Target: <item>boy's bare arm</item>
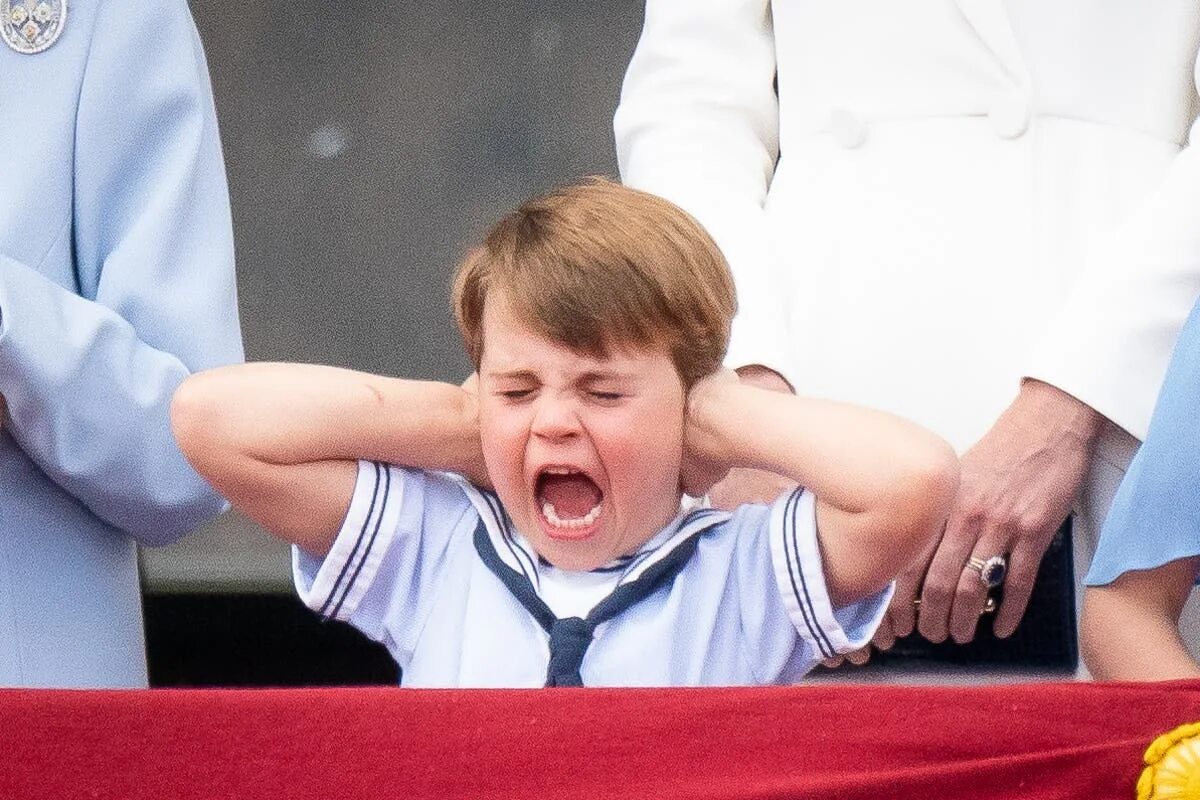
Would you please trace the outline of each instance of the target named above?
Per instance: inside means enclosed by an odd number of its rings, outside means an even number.
[[[171,410],[175,435],[187,459],[236,507],[272,533],[319,556],[328,552],[347,510],[353,492],[357,459],[369,459],[428,469],[457,471],[476,481],[485,480],[474,397],[459,387],[441,383],[403,380],[332,367],[296,364],[256,363],[214,369],[189,377],[176,393]]]
[[[1200,559],[1178,559],[1155,569],[1128,571],[1106,586],[1088,587],[1085,593],[1081,629],[1081,650],[1086,663],[1094,678],[1102,680],[1164,680],[1200,677],[1200,666],[1191,656],[1180,634],[1178,623],[1183,606],[1192,589],[1200,567]]]
[[[746,467],[769,470],[792,478],[816,494],[819,538],[830,597],[839,607],[879,591],[939,534],[957,490],[958,461],[947,443],[919,426],[886,413],[837,402],[810,399],[767,390],[715,376],[696,384],[689,398],[688,453],[723,468]]]

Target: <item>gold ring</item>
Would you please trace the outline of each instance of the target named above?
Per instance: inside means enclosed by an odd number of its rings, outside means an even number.
[[[1003,556],[997,555],[985,559],[973,556],[968,559],[966,566],[978,572],[980,580],[986,588],[990,590],[998,587],[1003,583],[1007,570],[1007,561]]]
[[[994,597],[990,596],[986,596],[983,608],[980,612],[980,616],[995,612],[997,608],[997,603]],[[921,599],[916,597],[913,601],[913,607],[920,607],[921,603]]]

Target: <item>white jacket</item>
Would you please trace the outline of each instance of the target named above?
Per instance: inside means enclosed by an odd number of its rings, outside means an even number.
[[[627,183],[666,196],[694,214],[719,242],[736,274],[741,305],[729,361],[779,367],[802,393],[847,399],[892,410],[930,426],[963,450],[983,434],[1016,393],[1022,375],[1043,379],[1081,399],[1141,439],[1178,329],[1200,290],[1200,155],[1184,145],[1195,114],[1195,67],[1200,15],[1197,0],[1008,0],[843,0],[648,0],[644,30],[626,77],[615,125],[621,174]]]

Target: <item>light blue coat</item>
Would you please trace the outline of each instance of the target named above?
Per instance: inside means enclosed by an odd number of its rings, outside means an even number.
[[[8,402],[0,437],[0,686],[140,686],[147,682],[134,540],[153,545],[171,542],[219,513],[224,503],[184,461],[169,428],[168,405],[175,387],[192,371],[241,359],[228,196],[207,68],[185,0],[71,0],[61,37],[44,52],[25,55],[0,42],[0,392]]]

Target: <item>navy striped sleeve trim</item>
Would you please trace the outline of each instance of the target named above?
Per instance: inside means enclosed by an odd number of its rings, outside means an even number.
[[[772,564],[781,600],[794,628],[801,638],[809,642],[821,659],[858,649],[868,642],[885,614],[893,589],[891,585],[878,594],[835,612],[829,597],[818,539],[815,496],[801,488],[782,498],[772,507],[768,530]]]
[[[780,588],[790,594],[789,613],[793,604],[798,612],[804,627],[801,633],[807,631],[809,639],[816,645],[823,659],[835,656],[834,648],[817,620],[812,598],[804,572],[798,537],[799,509],[804,489],[798,488],[787,497],[784,505],[779,534],[782,542],[787,583]]]
[[[376,515],[376,508],[382,506],[379,495],[380,485],[381,466],[377,463],[372,463],[374,477],[371,492],[371,498],[366,517],[360,526],[349,556],[343,563],[329,594],[318,611],[322,616],[330,616],[330,607],[340,593],[342,599],[336,603],[339,608],[344,598],[348,584],[346,577],[357,557],[366,539],[366,534],[371,525],[373,519],[378,519],[382,515]]]
[[[351,589],[355,586],[367,558],[368,554],[372,552],[379,535],[380,528],[390,500],[391,470],[374,463],[376,471],[374,494],[379,496],[378,509],[377,513],[369,513],[360,529],[352,556],[343,567],[342,573],[336,582],[330,599],[337,597],[340,588],[340,596],[327,616],[337,618]],[[346,570],[352,563],[354,567],[345,581]],[[365,539],[365,544],[361,550],[361,554],[357,554],[360,545]],[[371,530],[369,540],[365,538],[367,530]],[[382,473],[382,486],[380,486],[380,473]]]
[[[310,589],[306,591],[297,583],[302,598],[308,606],[327,619],[349,619],[374,578],[376,569],[394,534],[398,521],[403,488],[400,476],[390,465],[364,461],[359,463],[357,482],[345,521],[314,579]]]

